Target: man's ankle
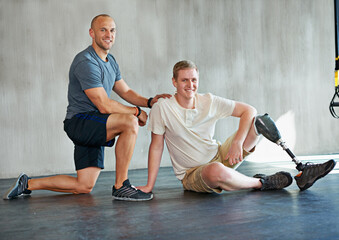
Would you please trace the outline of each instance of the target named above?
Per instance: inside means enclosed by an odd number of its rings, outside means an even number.
[[[32,190],[30,187],[30,185],[31,179],[29,177],[27,184],[27,190]]]
[[[121,180],[116,180],[115,185],[114,183],[114,188],[117,189],[121,189],[119,188],[123,187],[123,183],[128,179],[126,177],[126,179],[119,181]]]

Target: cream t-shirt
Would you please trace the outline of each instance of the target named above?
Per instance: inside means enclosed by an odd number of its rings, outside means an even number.
[[[155,134],[160,135],[164,135],[166,143],[170,156],[175,174],[179,181],[183,179],[187,170],[194,167],[207,163],[215,156],[218,150],[218,145],[217,141],[213,139],[217,120],[230,116],[234,109],[235,105],[234,101],[209,94],[196,94],[195,101],[195,109],[186,109],[180,106],[174,96],[168,99],[162,98],[155,104],[154,104],[150,113],[148,129]]]

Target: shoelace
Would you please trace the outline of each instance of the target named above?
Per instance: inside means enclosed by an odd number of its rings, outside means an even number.
[[[135,191],[139,191],[138,190],[134,185],[130,185],[130,187],[134,189]]]
[[[309,162],[305,163],[305,164],[303,172],[306,170],[306,171],[310,171],[312,173],[319,172],[322,170],[318,167],[322,164],[317,164]]]

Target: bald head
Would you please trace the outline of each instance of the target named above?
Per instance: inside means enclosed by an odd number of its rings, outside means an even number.
[[[110,18],[114,21],[112,17],[110,15],[106,14],[101,14],[96,16],[92,19],[91,24],[91,29],[94,29],[96,23],[98,19],[102,17],[105,18]]]

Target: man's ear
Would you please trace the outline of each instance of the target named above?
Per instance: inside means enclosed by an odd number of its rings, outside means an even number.
[[[91,27],[89,30],[89,34],[93,40],[95,38],[94,33],[94,31]]]
[[[172,81],[172,83],[175,88],[177,88],[177,82],[173,76]]]

